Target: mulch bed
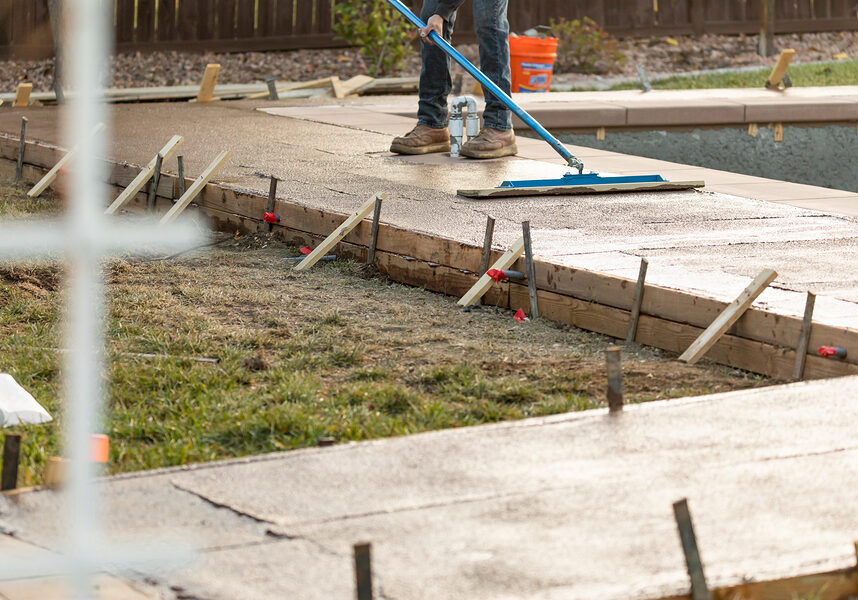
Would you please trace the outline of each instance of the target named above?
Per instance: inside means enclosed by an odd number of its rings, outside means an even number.
[[[141,87],[197,84],[207,63],[216,61],[222,65],[219,83],[248,83],[262,81],[272,75],[283,81],[299,81],[331,76],[346,78],[367,72],[368,66],[356,49],[325,49],[281,52],[253,52],[232,54],[157,52],[146,54],[126,54],[113,57],[108,85],[112,87]],[[759,57],[756,52],[757,36],[704,35],[699,37],[665,37],[625,39],[618,42],[627,63],[613,72],[600,74],[610,76],[635,76],[635,64],[643,64],[651,74],[678,73],[699,70],[772,64],[772,60]],[[858,32],[795,34],[777,36],[776,43],[777,48],[795,48],[798,53],[797,60],[803,62],[830,60],[841,54],[854,58],[858,57]],[[50,91],[53,71],[52,59],[37,61],[0,61],[0,81],[4,92],[12,91],[18,81],[30,81],[37,91]],[[420,53],[414,52],[402,67],[388,76],[414,76],[420,73]],[[475,45],[461,45],[461,49],[466,56],[476,62],[477,50]],[[582,80],[599,75],[581,75]]]

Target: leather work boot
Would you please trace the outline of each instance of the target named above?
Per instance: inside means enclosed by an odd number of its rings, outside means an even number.
[[[470,139],[461,147],[460,154],[467,157],[481,159],[496,158],[510,156],[517,154],[516,138],[513,130],[499,130],[491,128],[483,128],[479,135],[472,139]]]
[[[390,151],[396,153],[413,155],[433,153],[450,151],[450,138],[448,128],[437,129],[423,125],[417,125],[414,129],[404,136],[396,137],[391,144]]]

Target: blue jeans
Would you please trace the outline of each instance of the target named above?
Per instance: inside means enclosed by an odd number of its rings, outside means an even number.
[[[511,76],[508,38],[510,29],[507,17],[508,0],[474,0],[475,27],[479,44],[480,70],[507,94],[511,92]],[[434,128],[445,128],[448,123],[448,97],[452,89],[450,70],[450,58],[434,44],[422,42],[422,66],[419,89],[418,123]],[[483,116],[483,126],[501,130],[512,129],[511,112],[483,86],[486,106]],[[425,22],[434,15],[438,4],[438,0],[423,0],[421,19]],[[455,14],[444,25],[444,36],[447,41],[451,40],[456,18]]]

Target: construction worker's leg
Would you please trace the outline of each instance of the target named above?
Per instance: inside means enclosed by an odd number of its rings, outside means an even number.
[[[483,73],[506,93],[511,94],[511,78],[509,44],[509,23],[507,19],[508,0],[474,0],[475,27],[479,44],[480,67]],[[508,130],[512,128],[511,112],[499,101],[494,98],[489,91],[484,88],[486,107],[484,112],[483,127],[499,130]]]
[[[452,88],[452,82],[450,74],[450,58],[436,46],[426,41],[421,41],[422,55],[422,68],[420,78],[419,91],[418,124],[436,128],[445,128],[448,123],[448,97]],[[437,12],[438,0],[424,0],[421,12],[421,18],[424,23]],[[450,20],[444,23],[444,38],[450,42],[455,22],[455,12]]]

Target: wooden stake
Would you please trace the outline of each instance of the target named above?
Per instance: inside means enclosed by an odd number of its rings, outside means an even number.
[[[266,83],[268,88],[268,92],[269,100],[279,100],[279,97],[276,85],[276,77],[270,77],[266,79]]]
[[[796,354],[795,365],[793,373],[793,380],[798,381],[803,379],[812,325],[812,320],[815,304],[815,295],[808,291],[806,300],[806,304],[798,342],[796,349]]]
[[[778,123],[774,125],[773,140],[775,142],[782,142],[784,138],[784,128],[782,123]]]
[[[161,171],[163,162],[163,158],[159,153],[155,160],[155,166],[154,171],[150,185],[147,204],[147,213],[153,214],[155,211],[157,192],[160,181]]]
[[[754,123],[750,123],[748,129],[748,135],[752,137],[757,137],[758,133],[758,124]]]
[[[19,141],[15,180],[17,184],[22,179],[23,160],[26,146],[26,132],[28,121],[27,117],[22,117],[21,131]]]
[[[338,76],[332,76],[330,79],[330,83],[332,91],[334,97],[339,99],[344,98],[347,94],[346,90]]]
[[[486,227],[482,252],[479,275],[481,276],[485,274],[489,267],[489,263],[491,258],[492,245],[493,241],[493,235],[495,224],[495,219],[491,216],[487,216]]]
[[[78,149],[77,145],[63,156],[49,172],[27,193],[28,197],[38,197],[57,177],[59,173],[72,159]],[[103,123],[99,123],[89,135],[94,136],[107,128]]]
[[[762,7],[761,16],[761,23],[759,47],[759,52],[760,56],[768,57],[774,54],[774,36],[775,14],[775,0],[761,0]]]
[[[354,557],[356,588],[356,600],[373,600],[372,570],[371,565],[371,544],[367,543],[354,544]]]
[[[530,318],[535,319],[539,317],[538,302],[538,294],[536,280],[535,267],[531,239],[530,221],[526,221],[522,223],[525,257],[526,271],[528,283],[528,289],[530,305]]]
[[[374,264],[376,250],[378,237],[380,218],[380,214],[382,206],[382,200],[380,197],[376,197],[374,208],[373,220],[371,234],[371,239],[367,257],[367,264],[371,265]]]
[[[178,194],[180,199],[185,193],[186,189],[186,185],[184,164],[184,160],[182,155],[177,156],[178,182]]]
[[[197,102],[203,103],[206,102],[210,102],[214,99],[213,95],[221,65],[219,64],[208,64],[205,71],[197,98]]]
[[[784,49],[780,54],[778,59],[770,75],[765,84],[768,89],[777,89],[787,72],[788,68],[796,53],[795,49]]]
[[[173,221],[202,190],[216,172],[233,154],[229,151],[223,151],[192,184],[190,187],[173,206],[162,218],[159,223],[161,225],[167,224]]]
[[[32,83],[19,83],[13,103],[13,108],[25,108],[29,106],[30,96],[32,91],[33,85]]]
[[[744,313],[754,301],[777,276],[775,270],[767,269],[761,272],[751,283],[713,322],[691,345],[678,359],[692,365],[696,363]]]
[[[157,171],[160,178],[160,167],[158,164],[159,157],[161,160],[161,164],[172,156],[182,144],[185,139],[181,136],[176,135],[172,137],[156,156],[146,165],[128,186],[114,201],[105,211],[105,214],[114,214],[141,190]]]
[[[607,376],[608,385],[607,392],[607,399],[610,413],[615,413],[623,410],[622,376],[621,355],[621,349],[618,347],[612,347],[607,349],[605,354],[606,358]]]
[[[268,198],[267,203],[266,212],[273,212],[275,204],[277,189],[278,182],[277,177],[271,176],[270,183]],[[266,229],[269,234],[273,228],[273,223],[268,222],[266,225]]]
[[[20,461],[20,450],[21,434],[8,433],[5,435],[2,468],[2,482],[0,482],[0,491],[6,491],[16,489],[17,485],[19,461]]]
[[[464,296],[456,303],[460,306],[470,306],[478,302],[495,281],[486,274],[483,274],[480,278]],[[524,253],[524,238],[519,238],[508,251],[497,260],[491,268],[493,269],[506,270]]]
[[[597,141],[604,141],[606,138],[606,131],[605,127],[599,127],[596,131],[596,137]]]
[[[686,498],[673,504],[674,512],[685,560],[691,583],[692,600],[712,600],[712,596],[708,589],[691,517]]]
[[[626,342],[630,343],[635,341],[639,320],[643,296],[645,289],[645,281],[649,262],[645,259],[641,259],[639,275],[632,303],[629,326],[626,337]]]
[[[44,484],[46,487],[54,489],[62,487],[67,481],[69,460],[59,457],[49,457],[45,465]]]
[[[365,202],[356,213],[351,216],[336,229],[310,254],[301,262],[295,266],[294,270],[299,271],[307,270],[311,267],[363,220],[375,206],[377,197],[384,199],[388,196],[385,194],[376,194]]]

